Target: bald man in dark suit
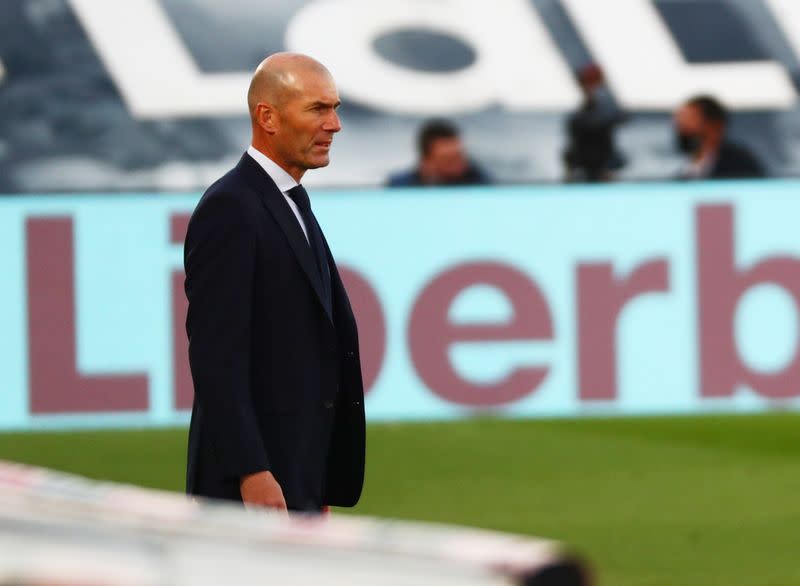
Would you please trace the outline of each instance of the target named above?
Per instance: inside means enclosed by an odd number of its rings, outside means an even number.
[[[341,127],[337,112],[339,97],[331,75],[320,63],[304,55],[283,53],[266,58],[256,70],[247,96],[253,131],[252,143],[237,165],[206,191],[190,219],[185,246],[186,293],[189,301],[187,325],[190,364],[195,392],[188,446],[187,492],[192,495],[231,500],[280,510],[320,512],[329,505],[354,506],[359,499],[364,478],[365,426],[362,383],[356,322],[335,262],[300,180],[307,170],[327,166],[332,140]]]

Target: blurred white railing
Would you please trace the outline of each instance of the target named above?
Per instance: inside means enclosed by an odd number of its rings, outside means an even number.
[[[467,528],[334,515],[329,517],[288,517],[224,503],[189,501],[182,495],[96,481],[39,468],[0,462],[0,586],[14,584],[156,586],[260,584],[300,585],[475,586],[522,584],[587,585],[586,571],[555,542]]]

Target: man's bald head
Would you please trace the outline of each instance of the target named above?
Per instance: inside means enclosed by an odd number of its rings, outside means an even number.
[[[302,91],[305,78],[310,74],[331,77],[330,72],[320,63],[307,55],[296,53],[283,52],[271,55],[262,61],[257,68],[250,83],[247,97],[250,116],[254,117],[258,103],[265,102],[276,107],[281,107],[292,96]]]
[[[335,83],[329,71],[317,61],[305,55],[293,53],[277,53],[264,60],[258,67],[252,79],[248,93],[248,100],[253,132],[251,145],[283,168],[298,182],[306,170],[326,166],[329,162],[329,151],[334,135],[341,130],[341,124],[337,111],[340,101]]]

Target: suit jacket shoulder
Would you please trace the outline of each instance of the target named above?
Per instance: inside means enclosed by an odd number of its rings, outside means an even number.
[[[716,163],[710,175],[714,179],[737,178],[754,178],[765,177],[766,173],[762,164],[748,149],[741,145],[727,141],[721,145]]]
[[[259,203],[256,195],[235,167],[215,182],[205,191],[193,213],[192,218],[209,216],[221,220],[236,220],[244,224],[252,224],[253,210],[258,208]]]

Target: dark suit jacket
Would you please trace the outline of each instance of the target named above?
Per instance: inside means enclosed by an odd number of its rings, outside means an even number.
[[[323,505],[353,506],[360,497],[364,472],[365,431],[363,393],[356,325],[349,301],[332,256],[327,249],[332,283],[332,315],[328,314],[321,300],[322,285],[310,246],[285,198],[265,171],[246,153],[234,168],[205,191],[189,222],[184,253],[188,315],[189,358],[195,393],[188,443],[187,492],[193,495],[241,501],[239,485],[240,476],[269,469],[280,483],[290,510],[319,510]]]
[[[758,159],[744,147],[732,142],[725,141],[720,146],[716,161],[712,168],[709,171],[708,177],[714,179],[745,178],[756,178],[765,177],[766,173],[762,165]]]
[[[456,180],[446,183],[432,185],[423,183],[422,179],[417,169],[395,173],[390,176],[387,182],[387,187],[413,187],[434,186],[438,187],[449,186],[488,185],[492,183],[491,177],[476,164],[471,162],[463,176]]]

